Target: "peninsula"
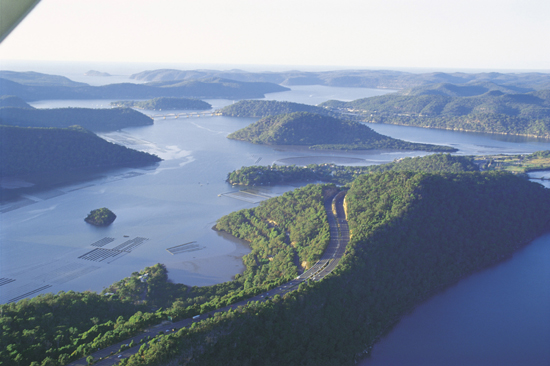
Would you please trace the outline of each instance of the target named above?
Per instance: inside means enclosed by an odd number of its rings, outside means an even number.
[[[365,150],[374,149],[415,150],[446,152],[453,152],[457,149],[445,146],[411,143],[381,135],[365,125],[360,123],[306,112],[297,112],[281,115],[264,117],[257,122],[226,136],[231,139],[251,142],[256,144],[277,145],[299,145],[308,146],[312,149]]]
[[[120,107],[135,108],[151,110],[206,110],[212,108],[211,104],[197,99],[166,97],[160,97],[145,101],[119,101],[111,102],[111,105],[115,107]]]

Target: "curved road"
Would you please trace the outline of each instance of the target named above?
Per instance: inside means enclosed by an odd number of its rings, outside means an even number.
[[[188,327],[194,322],[200,321],[218,312],[227,311],[252,301],[264,302],[271,296],[278,295],[282,296],[289,292],[296,290],[301,283],[308,280],[319,281],[332,272],[344,254],[349,240],[349,230],[343,205],[345,192],[340,193],[327,199],[324,204],[330,227],[330,241],[320,260],[309,269],[294,280],[264,293],[202,315],[195,319],[191,318],[173,322],[166,322],[149,328],[138,335],[93,353],[94,360],[101,359],[93,365],[106,366],[115,365],[122,358],[126,358],[138,352],[141,345],[140,340],[149,336],[153,339],[161,330],[165,334],[174,332],[183,327]],[[88,365],[85,358],[83,358],[68,364],[70,366],[84,366]],[[128,344],[133,340],[136,346],[117,353],[122,345]]]

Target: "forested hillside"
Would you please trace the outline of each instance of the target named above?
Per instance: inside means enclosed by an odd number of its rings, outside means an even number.
[[[295,182],[311,182],[318,181],[342,184],[348,184],[360,175],[369,173],[389,171],[438,172],[448,172],[455,173],[471,171],[479,171],[478,167],[473,161],[473,157],[453,156],[449,154],[434,154],[422,157],[405,158],[386,164],[366,166],[341,166],[333,164],[311,164],[306,167],[294,166],[281,166],[277,165],[267,166],[255,166],[243,167],[228,174],[226,181],[231,184],[256,186],[261,185],[274,185]]]
[[[356,122],[305,112],[296,112],[294,113],[265,117],[257,122],[226,136],[231,139],[246,141],[258,144],[279,145],[304,145],[321,149],[344,149],[348,150],[361,149],[381,149],[416,150],[448,152],[456,151],[456,149],[445,146],[411,143],[381,135],[377,133],[365,125]]]
[[[328,109],[299,103],[280,101],[248,100],[243,100],[225,107],[218,111],[224,116],[239,117],[262,117],[273,116],[283,114],[287,114],[295,112],[304,112],[313,113],[321,115],[330,115],[334,116],[339,114],[328,111]]]
[[[141,166],[161,161],[157,156],[131,149],[105,141],[96,135],[77,126],[65,129],[51,128],[31,128],[7,126],[0,126],[0,136],[2,136],[2,143],[0,147],[0,176],[18,176],[46,172],[50,173],[54,172],[81,171],[92,168],[106,168],[128,166]]]
[[[432,295],[474,272],[506,259],[516,250],[550,227],[550,192],[539,185],[506,173],[433,174],[401,172],[364,175],[356,180],[347,194],[348,216],[352,237],[348,251],[333,274],[320,282],[306,285],[282,298],[276,297],[265,303],[251,303],[239,309],[204,321],[187,330],[157,339],[126,361],[124,365],[146,365],[176,363],[186,365],[241,365],[245,364],[300,365],[352,365],[358,359],[367,355],[380,336],[387,331],[405,314]]]
[[[109,286],[100,295],[86,292],[81,294],[73,292],[43,295],[13,303],[0,306],[3,315],[0,319],[0,363],[8,365],[14,364],[54,366],[61,365],[89,354],[98,348],[107,346],[141,332],[146,328],[167,319],[176,320],[202,314],[253,296],[292,279],[303,270],[302,265],[316,260],[327,244],[330,236],[323,200],[337,190],[333,186],[310,185],[264,202],[257,207],[236,212],[221,218],[217,224],[217,228],[249,241],[252,251],[243,258],[246,268],[244,273],[235,275],[236,280],[212,286],[198,287],[168,282],[167,269],[160,264],[147,268]],[[217,315],[216,322],[226,317]],[[202,338],[202,329],[196,335]],[[187,330],[183,329],[180,334],[186,334]]]
[[[66,128],[70,126],[77,125],[92,131],[110,131],[130,127],[144,126],[153,124],[153,119],[145,115],[130,108],[99,109],[79,108],[35,109],[4,107],[6,108],[0,108],[0,124],[7,125],[25,127],[49,127]]]
[[[327,101],[320,106],[349,110],[362,115],[365,120],[370,122],[395,124],[434,128],[517,135],[523,135],[550,138],[550,90],[542,90],[534,92],[521,94],[506,94],[501,90],[495,89],[479,95],[473,86],[468,88],[457,86],[452,86],[447,84],[428,88],[420,88],[411,90],[405,96],[399,93],[361,99],[350,102]]]
[[[160,97],[145,101],[121,101],[111,102],[111,105],[118,107],[137,108],[151,110],[205,110],[213,107],[208,103],[198,99],[180,98]]]

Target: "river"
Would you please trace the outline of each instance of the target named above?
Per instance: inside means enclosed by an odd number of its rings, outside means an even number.
[[[245,243],[221,235],[210,229],[218,218],[233,211],[256,206],[260,200],[280,194],[294,186],[263,188],[243,194],[225,182],[227,173],[242,166],[292,163],[331,162],[348,165],[368,165],[389,162],[402,157],[425,155],[425,153],[376,151],[358,152],[323,152],[291,147],[283,148],[256,145],[226,139],[228,134],[255,121],[249,118],[217,117],[156,119],[154,125],[100,134],[106,139],[137,149],[157,154],[165,160],[155,166],[139,169],[119,169],[96,176],[86,181],[26,195],[18,203],[0,206],[0,226],[0,303],[47,292],[99,290],[135,271],[159,262],[167,265],[170,280],[191,285],[207,285],[227,281],[243,269],[241,257],[250,250]],[[542,268],[534,269],[534,258],[539,258],[542,267],[549,262],[550,236],[543,236],[508,262],[488,271],[496,277],[491,281],[484,279],[485,272],[471,277],[421,306],[375,347],[372,358],[363,365],[451,364],[438,359],[435,363],[411,361],[411,354],[471,355],[471,360],[486,360],[498,348],[510,344],[492,341],[504,333],[513,333],[520,322],[526,326],[517,345],[518,353],[533,354],[547,333],[536,331],[540,327],[550,330],[550,319],[533,311],[532,304],[549,305],[550,274]],[[386,125],[369,125],[377,132],[409,141],[450,145],[459,149],[458,154],[528,153],[549,148],[548,142],[531,139]],[[349,100],[387,93],[382,90],[309,86],[298,86],[287,92],[268,94],[267,99],[315,104],[331,99]],[[99,228],[86,224],[83,219],[92,209],[108,206],[118,217],[110,227]],[[34,107],[49,108],[70,106],[107,108],[110,101],[33,101]],[[466,327],[479,322],[492,312],[497,322],[514,328],[494,327],[483,333]],[[499,291],[524,301],[495,300]],[[234,102],[230,100],[208,100],[216,109]],[[105,249],[126,248],[126,253],[112,257]],[[456,310],[469,321],[449,314]],[[536,322],[517,321],[530,316]],[[525,272],[533,269],[534,277],[526,277]],[[481,362],[454,364],[493,365]],[[424,349],[421,343],[422,339],[428,339]],[[403,354],[394,362],[392,356]],[[475,293],[483,297],[478,302]]]

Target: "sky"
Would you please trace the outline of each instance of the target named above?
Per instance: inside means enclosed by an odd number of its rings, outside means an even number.
[[[545,0],[161,0],[43,0],[0,45],[0,68],[2,60],[48,60],[106,62],[174,63],[201,65],[264,65],[313,66],[331,68],[370,68],[401,69],[406,68],[504,70],[537,70],[550,72],[550,50],[548,46],[550,31],[550,1]]]

